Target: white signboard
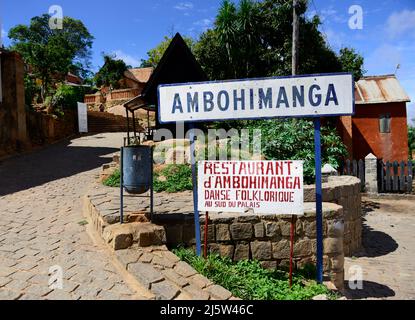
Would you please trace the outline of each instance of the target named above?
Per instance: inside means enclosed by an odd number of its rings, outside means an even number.
[[[88,131],[87,111],[87,105],[84,103],[82,103],[78,102],[78,118],[79,132],[82,133],[87,133]]]
[[[255,214],[274,215],[279,214],[304,215],[303,196],[303,161],[258,161],[199,161],[198,166],[198,205],[199,211],[218,212],[232,212],[243,213],[251,208]]]
[[[268,118],[281,117],[306,117],[321,116],[350,115],[354,113],[354,84],[352,74],[330,74],[326,75],[318,75],[278,78],[253,79],[166,85],[162,85],[158,87],[159,103],[159,121],[162,123],[180,121],[195,121]]]

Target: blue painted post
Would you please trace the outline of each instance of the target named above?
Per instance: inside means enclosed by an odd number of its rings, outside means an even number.
[[[321,125],[320,118],[314,118],[314,129],[315,151],[315,174],[316,196],[316,218],[317,240],[317,282],[322,284],[323,278],[323,229],[322,206],[322,177],[321,170],[322,166],[321,159],[321,137],[320,133]]]
[[[195,237],[196,239],[196,253],[199,257],[201,254],[201,243],[200,226],[198,206],[198,199],[197,176],[196,166],[195,151],[195,146],[194,125],[190,124],[189,128],[190,132],[189,131],[190,147],[191,158],[192,176],[193,193],[194,211]]]

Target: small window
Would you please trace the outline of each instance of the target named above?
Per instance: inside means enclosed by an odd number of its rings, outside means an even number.
[[[390,133],[391,131],[391,117],[390,113],[386,113],[388,114],[381,114],[379,118],[379,125],[380,133]]]

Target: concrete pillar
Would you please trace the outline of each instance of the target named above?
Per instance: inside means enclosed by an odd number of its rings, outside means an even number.
[[[328,177],[331,176],[337,176],[338,174],[337,170],[333,168],[330,164],[325,164],[322,169],[322,181],[323,183],[328,182]]]
[[[376,156],[371,153],[365,157],[365,182],[366,192],[369,193],[378,193],[377,171],[377,160]]]

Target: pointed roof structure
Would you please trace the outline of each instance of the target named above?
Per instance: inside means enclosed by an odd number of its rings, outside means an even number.
[[[151,106],[153,110],[158,102],[157,94],[158,86],[161,84],[167,84],[193,82],[199,82],[208,80],[208,79],[205,73],[180,34],[176,33],[157,66],[142,91],[141,95],[134,98],[124,104],[124,107],[131,111],[141,108]]]

